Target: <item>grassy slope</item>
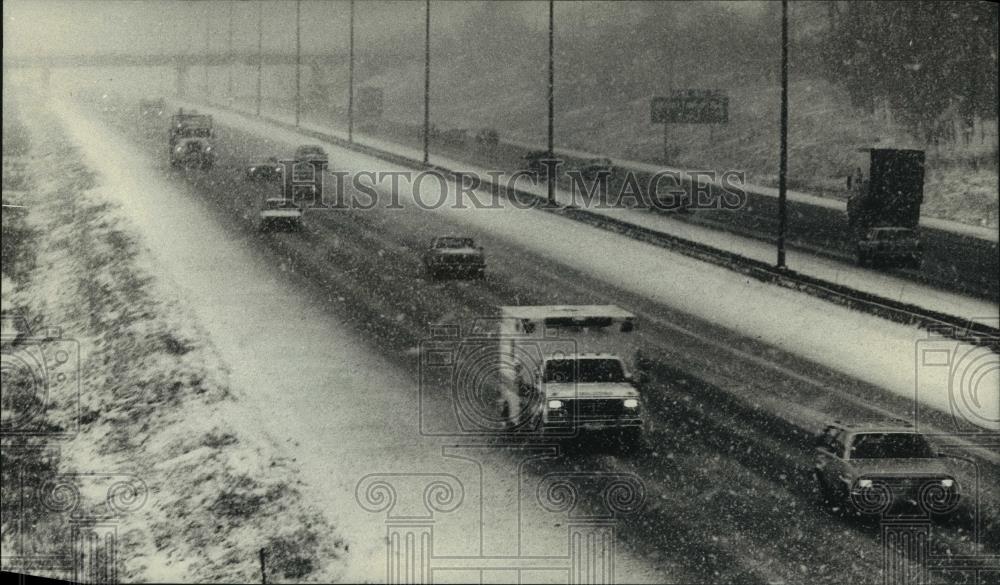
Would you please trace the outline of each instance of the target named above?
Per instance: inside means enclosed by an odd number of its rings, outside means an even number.
[[[100,181],[81,164],[80,157],[59,129],[40,109],[28,107],[33,146],[29,221],[36,265],[20,280],[4,280],[4,310],[15,308],[33,318],[40,315],[47,325],[58,325],[81,346],[80,432],[62,446],[58,472],[131,474],[146,484],[148,499],[131,512],[119,517],[119,580],[250,582],[259,581],[258,550],[266,550],[269,581],[333,581],[339,574],[346,545],[318,511],[307,506],[297,489],[297,467],[279,448],[240,419],[250,416],[228,383],[225,365],[169,284],[160,279],[155,261],[117,208],[105,202]],[[68,546],[68,532],[57,532],[54,544]],[[55,518],[52,525],[58,528],[65,519]]]
[[[924,149],[928,154],[924,214],[976,225],[997,226],[999,197],[997,189],[996,120],[987,121],[985,144],[979,144],[978,134],[970,147],[923,145],[883,118],[854,110],[845,91],[827,81],[793,72],[790,89],[789,158],[789,181],[791,189],[844,198],[844,178],[857,164],[857,148],[881,145]],[[513,65],[481,76],[473,65],[442,57],[435,61],[432,91],[432,121],[442,128],[497,127],[502,137],[545,144],[545,105],[544,80],[537,72]],[[691,168],[745,170],[750,183],[777,187],[779,88],[770,80],[751,81],[730,88],[730,123],[724,128],[688,125],[670,126],[671,163]],[[650,162],[662,161],[663,128],[649,123],[649,94],[619,95],[594,88],[601,82],[594,79],[557,79],[556,144],[562,146]],[[363,81],[365,85],[385,87],[386,117],[411,123],[422,123],[423,66],[416,63]],[[733,81],[721,74],[704,76],[700,87],[728,87]]]

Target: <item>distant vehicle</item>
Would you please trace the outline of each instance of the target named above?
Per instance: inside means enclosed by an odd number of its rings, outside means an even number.
[[[318,145],[301,145],[295,150],[294,159],[298,162],[320,163],[321,168],[327,168],[329,161],[328,156],[324,149]]]
[[[861,266],[902,265],[917,268],[921,267],[922,259],[923,245],[916,231],[908,228],[889,227],[871,228],[857,244],[857,253],[858,261]]]
[[[213,133],[213,116],[193,113],[185,113],[181,110],[176,114],[172,116],[168,134],[169,153],[171,166],[187,166],[196,165],[206,169],[214,165],[215,155],[212,144]]]
[[[606,176],[612,179],[616,173],[615,167],[609,158],[593,158],[588,160],[580,167],[581,175],[588,180],[595,180],[602,176]]]
[[[859,264],[867,264],[873,249],[879,247],[871,242],[872,233],[872,228],[904,228],[912,231],[906,238],[919,240],[915,231],[918,227],[923,194],[925,153],[917,150],[889,149],[860,149],[868,158],[861,160],[854,174],[847,178],[848,189],[853,192],[847,201],[847,216],[857,247]],[[912,262],[919,264],[921,247],[907,245]],[[905,245],[892,245],[884,249],[901,248]]]
[[[477,133],[475,139],[480,146],[489,147],[496,147],[499,143],[499,134],[496,129],[488,128],[483,128]]]
[[[911,426],[895,423],[873,423],[853,425],[837,422],[828,426],[817,436],[815,474],[821,494],[826,502],[862,513],[883,513],[895,506],[906,504],[917,505],[929,511],[946,513],[955,509],[960,501],[960,487],[947,459],[936,452],[924,435]]]
[[[523,165],[523,170],[540,175],[546,174],[547,169],[546,165],[544,161],[548,159],[549,154],[548,151],[542,150],[537,150],[535,151],[530,151],[522,157]]]
[[[459,128],[451,129],[444,130],[439,133],[439,137],[442,142],[454,145],[463,145],[467,142],[469,133],[467,129]]]
[[[166,105],[165,100],[161,99],[144,99],[139,101],[139,115],[141,118],[160,117],[163,115],[166,110]]]
[[[477,246],[472,238],[453,236],[441,236],[433,239],[423,256],[423,262],[428,275],[433,279],[449,274],[459,276],[466,276],[471,275],[482,279],[485,275],[485,255],[481,246]]]
[[[615,306],[502,306],[499,345],[499,364],[514,364],[513,371],[501,370],[509,377],[500,390],[500,416],[511,430],[528,430],[556,437],[594,431],[613,433],[621,444],[629,448],[638,448],[642,445],[645,420],[642,395],[630,371],[638,365],[634,355],[630,360],[627,356],[635,325],[634,315]]]
[[[246,170],[246,179],[252,181],[270,181],[281,180],[284,175],[284,165],[275,157],[268,157],[267,159],[255,162],[248,166]]]
[[[303,210],[301,206],[286,198],[266,198],[259,212],[257,228],[262,231],[282,227],[296,231],[302,230],[303,224]]]

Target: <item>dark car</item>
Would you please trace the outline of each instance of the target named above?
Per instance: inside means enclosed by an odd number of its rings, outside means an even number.
[[[816,455],[815,474],[820,492],[825,502],[864,514],[881,514],[901,505],[918,506],[929,513],[949,513],[957,507],[960,499],[960,487],[953,468],[955,462],[938,454],[926,437],[911,426],[894,423],[870,423],[854,425],[837,422],[828,426],[816,437]]]
[[[857,247],[857,258],[860,266],[900,265],[916,268],[921,267],[923,247],[922,243],[916,231],[912,229],[899,227],[876,227],[868,230],[858,242]]]
[[[612,161],[608,158],[594,158],[588,160],[580,167],[581,175],[588,180],[595,180],[602,176],[606,176],[610,178],[614,178],[616,171]]]
[[[284,171],[284,165],[278,161],[277,157],[270,157],[264,160],[255,162],[248,166],[246,170],[246,176],[247,180],[256,181],[272,181],[279,180],[283,177]]]
[[[432,279],[447,274],[459,276],[466,276],[470,275],[483,279],[485,271],[485,256],[481,246],[477,246],[472,238],[456,236],[442,236],[433,238],[428,249],[423,256],[423,262],[428,274]]]
[[[318,145],[301,145],[296,149],[294,157],[296,161],[307,162],[320,163],[323,168],[327,166],[329,161],[328,156],[324,149]]]

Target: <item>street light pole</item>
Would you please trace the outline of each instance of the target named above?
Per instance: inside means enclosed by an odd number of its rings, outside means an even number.
[[[228,3],[229,9],[228,36],[227,59],[227,96],[230,106],[233,101],[233,70],[232,72],[234,58],[233,47],[234,25],[234,7],[233,0]]]
[[[554,0],[549,0],[548,60],[548,124],[547,157],[550,162],[554,160]],[[555,204],[555,199],[554,189],[555,185],[555,164],[549,162],[547,177],[548,203]]]
[[[301,19],[300,15],[301,11],[301,0],[296,0],[296,64],[295,81],[296,86],[295,103],[295,125],[297,128],[300,124],[301,106]]]
[[[349,85],[348,108],[348,138],[349,142],[353,143],[353,133],[354,85],[355,49],[355,4],[354,0],[350,0],[349,17]]]
[[[205,23],[205,50],[204,79],[205,100],[209,103],[211,102],[211,97],[209,89],[209,61],[210,39],[210,31],[209,26],[210,22],[209,5],[206,1],[205,6],[205,13],[204,17]]]
[[[256,95],[256,114],[259,118],[262,108],[262,68],[263,62],[262,41],[263,37],[262,33],[263,15],[263,0],[258,0],[258,57],[257,72]]]
[[[780,150],[778,206],[779,222],[777,242],[777,268],[785,268],[785,243],[787,224],[787,180],[788,102],[788,0],[782,0],[781,65],[781,99],[780,122]]]
[[[430,75],[430,0],[425,0],[425,85],[424,108],[424,130],[423,153],[423,162],[425,165],[429,163],[429,132],[430,122],[429,109]]]

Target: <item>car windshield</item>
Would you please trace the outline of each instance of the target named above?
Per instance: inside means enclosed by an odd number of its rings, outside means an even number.
[[[453,249],[458,248],[464,248],[473,247],[474,244],[472,238],[450,237],[444,237],[436,239],[435,248],[449,248]]]
[[[567,359],[548,360],[545,365],[544,381],[558,383],[620,383],[625,381],[625,376],[620,362],[615,359],[583,359],[579,360]]]
[[[850,459],[908,458],[928,458],[933,457],[933,451],[924,437],[915,433],[869,433],[856,435],[852,441]]]

